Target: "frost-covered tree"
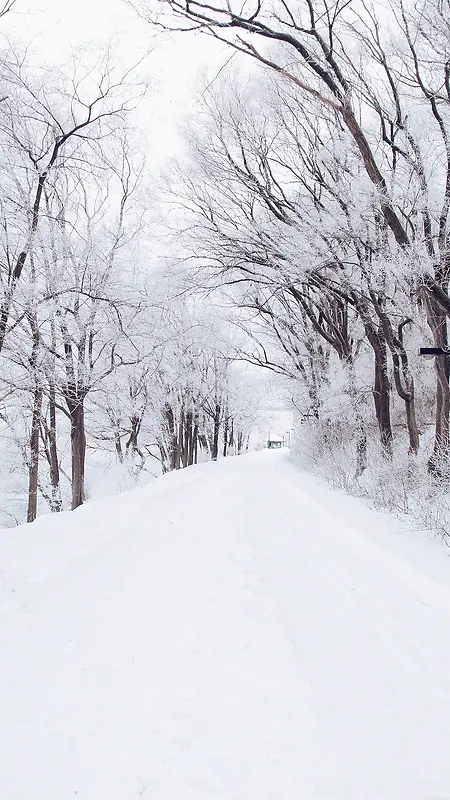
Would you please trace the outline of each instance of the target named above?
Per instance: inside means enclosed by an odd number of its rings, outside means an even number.
[[[250,92],[230,110],[218,109],[215,99],[210,105],[216,128],[210,139],[203,135],[197,154],[205,174],[203,195],[191,177],[190,193],[211,239],[210,256],[247,271],[245,280],[269,292],[278,284],[277,301],[287,296],[289,305],[299,304],[316,333],[333,352],[348,348],[339,320],[354,319],[363,327],[365,344],[374,352],[375,372],[373,387],[376,414],[383,449],[388,457],[392,451],[392,384],[404,405],[411,453],[418,449],[414,382],[405,338],[424,310],[435,345],[447,347],[450,183],[449,158],[448,3],[410,4],[395,0],[380,12],[346,3],[310,0],[303,5],[255,3],[251,5],[185,3],[167,0],[156,22],[168,27],[200,30],[224,43],[266,69],[259,74],[278,99],[267,104],[267,91],[249,99]],[[429,461],[431,471],[447,471],[449,448],[449,410],[448,357],[436,358],[437,387],[434,448]],[[264,297],[250,300],[271,315]],[[153,4],[143,1],[139,6],[152,19]],[[243,122],[250,108],[257,126]],[[211,164],[207,166],[202,152],[206,146]],[[301,279],[308,289],[298,294]],[[272,274],[267,285],[268,264]]]

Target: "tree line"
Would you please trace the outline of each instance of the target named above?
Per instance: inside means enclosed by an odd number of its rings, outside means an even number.
[[[11,46],[5,46],[1,61],[0,135],[2,148],[0,355],[2,361],[1,436],[19,452],[28,474],[28,520],[35,518],[39,496],[54,510],[62,509],[69,485],[72,508],[84,502],[86,451],[107,452],[136,476],[157,464],[161,472],[246,449],[256,407],[238,364],[245,360],[278,375],[324,459],[345,443],[349,471],[358,482],[379,455],[382,463],[405,463],[409,475],[426,463],[430,481],[447,481],[450,455],[449,356],[438,356],[432,365],[416,355],[420,344],[448,348],[450,241],[450,0],[392,1],[377,9],[366,3],[322,0],[246,4],[140,0],[131,3],[155,30],[184,28],[186,36],[211,36],[230,49],[223,66],[200,87],[194,113],[189,116],[184,157],[166,176],[175,234],[164,258],[152,263],[154,221],[149,213],[152,178],[134,111],[149,90],[137,67],[121,69],[109,49],[90,64],[40,68]],[[224,324],[218,321],[218,308],[226,308]],[[70,444],[69,467],[65,462],[65,441]]]
[[[449,427],[449,356],[439,356],[434,361],[435,387],[430,382],[431,365],[421,363],[416,353],[420,344],[448,348],[450,247],[450,6],[448,0],[417,2],[392,0],[379,9],[367,3],[317,0],[217,4],[164,0],[156,18],[152,4],[144,1],[138,5],[159,26],[205,34],[227,44],[236,58],[203,90],[201,120],[191,124],[189,165],[183,164],[172,185],[190,222],[188,241],[211,285],[226,287],[252,342],[247,354],[249,359],[288,376],[306,391],[300,392],[302,418],[316,419],[326,441],[333,426],[354,443],[354,477],[362,476],[368,465],[368,440],[375,424],[378,431],[378,450],[387,461],[406,444],[410,460],[416,458],[434,406],[434,439],[425,438],[429,473],[437,478],[448,476],[450,452]]]
[[[86,498],[86,464],[89,453],[106,455],[127,469],[134,480],[143,472],[151,475],[246,449],[253,411],[241,400],[231,352],[213,315],[195,316],[189,290],[167,277],[167,263],[151,260],[152,230],[149,209],[151,173],[145,162],[145,146],[133,114],[149,89],[139,75],[139,65],[121,68],[111,49],[61,65],[38,65],[25,49],[6,43],[0,57],[0,127],[2,196],[0,200],[0,436],[2,443],[2,502],[9,522],[34,521],[40,504],[54,512],[80,506]],[[17,515],[9,512],[13,481],[24,500]],[[12,9],[11,1],[2,8],[2,17]]]

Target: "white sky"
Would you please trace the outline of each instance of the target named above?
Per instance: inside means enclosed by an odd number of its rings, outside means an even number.
[[[140,53],[153,49],[145,64],[146,71],[154,80],[154,87],[139,113],[139,126],[147,130],[153,160],[159,163],[177,147],[176,124],[182,114],[189,111],[192,106],[198,74],[208,65],[213,75],[229,57],[229,51],[205,37],[182,34],[161,35],[143,21],[121,0],[16,0],[15,11],[2,20],[2,31],[33,46],[44,63],[47,58],[52,64],[60,57],[65,61],[71,49],[81,44],[99,42],[99,49],[112,38],[117,43],[122,58],[128,63],[137,60]]]

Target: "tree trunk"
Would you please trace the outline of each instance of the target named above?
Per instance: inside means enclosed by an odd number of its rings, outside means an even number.
[[[449,359],[447,355],[435,357],[435,367],[437,380],[436,395],[435,436],[433,451],[428,463],[428,470],[438,477],[447,473],[449,454],[449,422],[450,400],[449,377]],[[426,294],[424,294],[427,313],[427,320],[434,337],[435,347],[448,347],[447,318],[435,301]]]
[[[179,469],[181,465],[183,442],[184,420],[184,413],[183,408],[180,413],[180,418],[178,426],[177,442],[175,458],[175,470]]]
[[[85,499],[85,463],[86,443],[84,413],[84,399],[79,398],[76,402],[72,403],[70,408],[71,434],[72,486],[72,510],[82,505]]]
[[[52,501],[51,510],[56,513],[62,511],[63,506],[62,501],[60,485],[60,473],[57,446],[56,409],[56,392],[54,383],[51,383],[49,397],[49,424],[48,428],[49,450],[49,462],[51,486],[51,491]]]
[[[220,421],[221,413],[221,406],[218,402],[215,405],[213,435],[211,453],[211,457],[213,461],[217,461],[218,456],[219,444],[219,436],[221,420]]]
[[[355,479],[361,477],[367,467],[367,433],[365,421],[360,411],[360,407],[364,401],[362,397],[358,397],[354,365],[352,357],[348,356],[345,360],[348,367],[348,377],[349,393],[352,405],[355,410],[356,418],[356,429],[357,433],[356,444],[356,464]],[[290,433],[289,435],[289,447],[290,445]]]
[[[197,438],[200,446],[202,450],[206,452],[209,450],[208,439],[205,433],[199,433]]]
[[[170,461],[168,452],[163,440],[158,438],[158,446],[160,453],[160,457],[162,473],[165,474],[169,471],[170,467]]]
[[[398,328],[398,336],[395,335],[390,320],[385,312],[381,310],[380,315],[387,343],[390,349],[393,363],[394,377],[395,387],[400,398],[404,401],[409,439],[409,453],[415,456],[418,452],[420,443],[415,410],[415,394],[413,377],[409,367],[409,363],[408,356],[403,344],[403,328],[412,321],[408,319],[401,323]]]
[[[196,421],[194,425],[193,431],[192,442],[192,450],[190,456],[190,464],[197,464],[198,456],[198,422]]]
[[[232,417],[229,431],[228,442],[228,447],[233,449],[233,454],[234,452],[234,421]]]
[[[129,437],[126,443],[126,450],[127,458],[130,454],[133,459],[135,455],[139,450],[138,443],[138,439],[141,426],[141,420],[139,414],[133,414],[130,419],[131,426],[130,433]]]
[[[170,471],[176,470],[176,466],[178,446],[175,419],[172,407],[167,402],[164,412],[166,422],[168,438],[168,462],[167,469]]]
[[[230,418],[226,417],[224,423],[223,445],[223,457],[227,456],[228,439],[229,429],[229,419]]]
[[[32,420],[30,442],[29,482],[28,495],[27,523],[35,520],[37,515],[37,499],[38,485],[39,463],[39,445],[40,425],[42,408],[43,392],[41,387],[37,385],[34,394]]]
[[[367,432],[364,423],[362,421],[361,427],[358,428],[358,435],[356,447],[356,467],[355,478],[357,479],[362,476],[367,467]]]
[[[390,458],[392,455],[392,442],[393,440],[390,413],[390,387],[387,369],[386,348],[381,346],[374,349],[375,357],[375,375],[373,392],[376,415],[380,433],[380,437],[383,455]]]
[[[188,466],[192,464],[193,444],[193,415],[192,411],[187,411],[185,417],[184,445],[183,462],[183,466]]]
[[[191,412],[190,417],[189,439],[188,444],[188,467],[194,464],[195,455],[196,449],[196,442],[198,434],[198,426],[197,415]]]
[[[363,320],[366,334],[374,353],[375,363],[375,372],[373,393],[376,417],[380,433],[381,446],[383,455],[388,458],[392,458],[392,450],[393,440],[390,413],[390,387],[387,360],[387,348],[385,336],[381,324],[376,328],[363,307],[359,306],[358,310]]]
[[[410,455],[417,455],[419,448],[420,442],[416,416],[414,396],[411,399],[405,400],[405,404],[407,424],[409,439],[409,451]]]
[[[123,465],[124,458],[121,438],[118,424],[116,425],[114,431],[114,441],[117,458],[119,463]]]

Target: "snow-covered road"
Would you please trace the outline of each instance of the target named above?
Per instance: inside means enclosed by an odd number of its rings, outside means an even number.
[[[364,509],[358,502],[327,490],[296,470],[283,453],[264,452],[185,470],[115,500],[14,531],[0,532],[0,576],[3,580],[3,602],[0,606],[0,800],[177,800],[450,800],[450,558],[439,546]]]

